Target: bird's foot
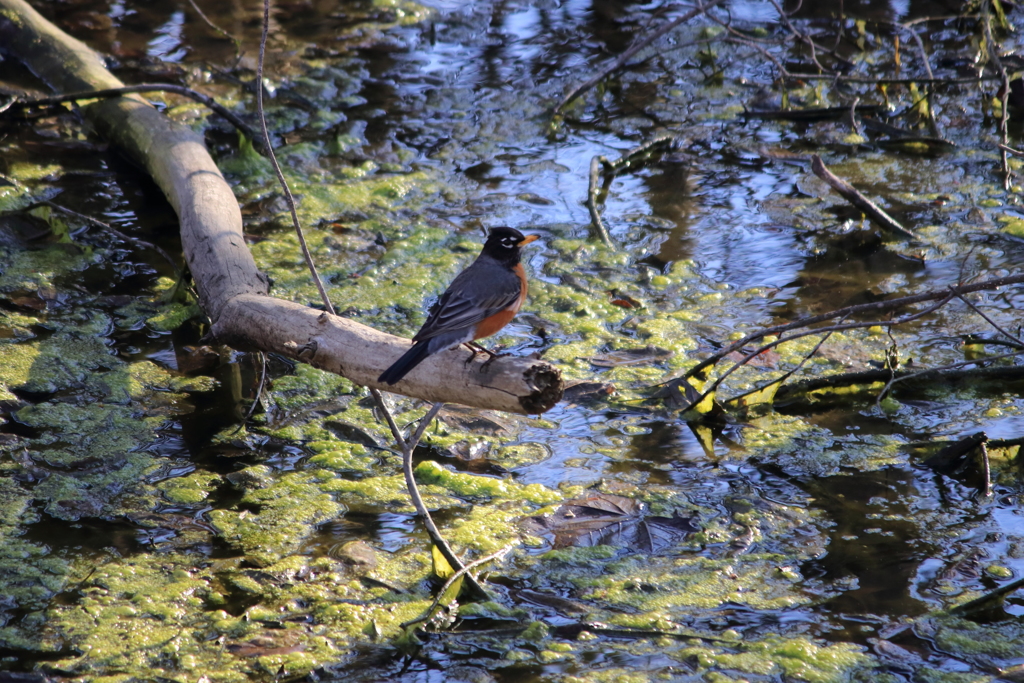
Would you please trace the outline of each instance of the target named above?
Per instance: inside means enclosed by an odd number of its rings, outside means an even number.
[[[482,372],[486,371],[493,361],[505,354],[495,352],[475,342],[465,342],[465,345],[472,351],[472,355],[464,362],[467,364],[471,363],[480,353],[486,353],[489,357],[483,364],[480,369]]]
[[[471,356],[463,363],[466,365],[470,365],[481,352],[482,347],[474,342],[465,342],[464,344],[471,352]]]

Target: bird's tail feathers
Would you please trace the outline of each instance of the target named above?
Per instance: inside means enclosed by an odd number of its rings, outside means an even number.
[[[417,342],[402,356],[378,377],[378,382],[393,385],[399,381],[427,357],[430,353],[429,346],[429,342]]]

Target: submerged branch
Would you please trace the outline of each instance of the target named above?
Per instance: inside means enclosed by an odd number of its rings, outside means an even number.
[[[585,82],[576,86],[558,103],[553,112],[556,115],[581,95],[589,90],[613,73],[625,67],[631,58],[643,49],[680,25],[722,3],[725,0],[712,0],[664,24],[654,31],[635,42],[618,57]]]
[[[818,155],[814,154],[812,158],[811,167],[814,174],[820,178],[857,208],[861,210],[879,226],[915,240],[916,236],[846,181],[838,177],[828,169]]]
[[[209,96],[184,86],[157,83],[155,84],[140,84],[71,93],[57,96],[27,100],[17,99],[7,104],[12,109],[48,106],[70,102],[101,99],[118,98],[128,94],[137,94],[153,92],[168,92],[184,96],[202,104],[229,122],[250,141],[259,152],[264,153],[265,149],[258,135],[238,116]]]
[[[598,206],[599,202],[598,196],[599,192],[598,187],[599,169],[601,161],[604,157],[596,156],[591,159],[588,189],[588,195],[586,203],[591,217],[591,223],[595,231],[605,245],[613,248],[613,244],[611,240],[606,227],[603,222]]]
[[[927,291],[919,294],[871,303],[853,305],[756,331],[729,345],[698,364],[686,373],[686,377],[691,377],[754,341],[767,336],[780,335],[788,331],[805,328],[834,319],[865,314],[879,315],[927,301],[939,301],[943,304],[958,294],[995,290],[1005,286],[1016,284],[1024,284],[1024,273],[963,285],[951,286],[944,289]],[[907,321],[879,321],[871,325],[888,326]],[[819,328],[810,333],[821,333],[823,329]],[[853,326],[863,326],[854,322]]]

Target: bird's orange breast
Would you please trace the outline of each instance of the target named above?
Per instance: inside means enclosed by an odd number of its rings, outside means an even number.
[[[512,269],[520,281],[520,293],[514,303],[507,308],[481,321],[476,327],[473,338],[475,340],[490,336],[498,332],[510,322],[519,311],[527,295],[528,286],[526,276],[522,264],[516,264]]]

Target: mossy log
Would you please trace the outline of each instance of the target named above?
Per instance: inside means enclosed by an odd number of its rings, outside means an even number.
[[[279,353],[341,375],[357,383],[430,401],[456,402],[476,407],[520,413],[542,413],[561,399],[562,385],[560,370],[541,360],[501,357],[485,368],[483,357],[467,363],[470,351],[458,348],[430,357],[394,387],[376,385],[376,377],[409,347],[410,342],[352,321],[270,296],[267,278],[259,271],[243,239],[242,220],[236,198],[210,156],[200,135],[168,119],[139,96],[127,96],[90,103],[81,110],[98,132],[152,176],[178,215],[184,254],[196,283],[201,305],[213,323],[211,331],[215,339],[240,349]],[[50,23],[23,0],[0,0],[0,48],[18,59],[58,93],[121,87],[123,83],[111,74],[95,51]]]

